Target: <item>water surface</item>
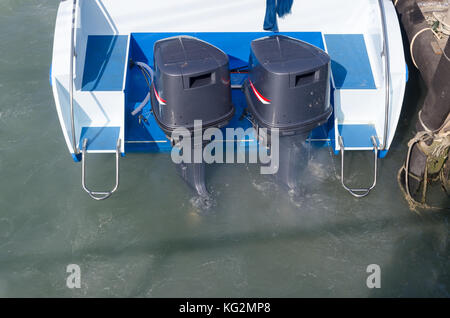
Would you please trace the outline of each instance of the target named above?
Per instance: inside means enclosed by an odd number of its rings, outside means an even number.
[[[80,165],[73,162],[67,150],[59,124],[48,78],[58,0],[0,0],[0,156],[0,296],[54,296],[71,297],[90,296],[157,297],[170,296],[181,297],[216,296],[255,297],[259,296],[286,297],[319,296],[332,297],[429,296],[450,297],[449,213],[429,212],[420,216],[410,211],[397,185],[396,176],[405,156],[407,140],[413,136],[415,114],[426,93],[417,73],[410,67],[410,80],[401,120],[392,148],[386,159],[380,160],[379,185],[366,199],[354,199],[340,187],[340,160],[326,148],[309,150],[304,164],[306,168],[299,176],[305,190],[302,196],[294,198],[266,176],[261,176],[256,165],[215,165],[208,167],[208,186],[214,197],[214,205],[206,212],[189,188],[178,178],[168,154],[128,154],[121,162],[121,183],[119,192],[104,202],[94,202],[81,190]],[[364,152],[348,154],[346,166],[350,183],[363,185],[370,182],[372,171],[372,155]],[[89,158],[89,185],[108,188],[113,182],[113,157],[107,155]],[[66,266],[73,263],[81,267],[81,289],[66,288]],[[381,289],[367,289],[366,284],[368,264],[378,264],[381,268]],[[450,207],[448,198],[436,189],[435,204]]]

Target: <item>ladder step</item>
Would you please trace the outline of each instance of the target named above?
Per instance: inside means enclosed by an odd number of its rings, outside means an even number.
[[[98,201],[103,200],[108,198],[118,189],[119,185],[119,160],[120,156],[121,140],[119,139],[116,140],[115,171],[115,181],[116,179],[115,185],[112,190],[108,191],[94,191],[89,189],[86,185],[86,162],[88,138],[85,138],[82,143],[82,148],[81,152],[82,156],[82,187],[89,195],[93,199]]]
[[[342,136],[338,136],[338,142],[340,147],[341,159],[341,183],[344,189],[348,191],[352,196],[359,198],[367,196],[372,189],[376,186],[377,180],[377,170],[378,148],[379,146],[377,138],[374,136],[369,137],[371,141],[374,153],[374,173],[373,182],[371,186],[367,188],[351,188],[347,186],[344,180],[344,155],[346,147],[345,146],[344,141]]]

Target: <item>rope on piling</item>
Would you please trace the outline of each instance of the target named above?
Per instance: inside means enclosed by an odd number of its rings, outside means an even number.
[[[431,206],[426,203],[426,197],[428,181],[428,175],[435,175],[436,177],[430,181],[440,181],[445,191],[448,192],[449,184],[448,176],[445,175],[445,165],[449,163],[448,158],[450,147],[450,113],[444,122],[438,129],[434,130],[429,129],[423,122],[421,118],[421,110],[419,113],[419,121],[424,129],[416,134],[408,143],[408,150],[405,164],[400,169],[397,176],[398,183],[412,211],[418,212],[417,208],[436,210],[447,210],[450,208],[444,208]],[[409,170],[409,165],[412,149],[418,143],[419,150],[424,153],[427,157],[423,179],[412,174]],[[414,199],[410,192],[409,185],[409,180],[410,176],[419,182],[423,182],[422,193],[422,197],[420,202]],[[402,173],[404,173],[405,188],[402,187]]]
[[[439,39],[439,37],[438,35],[432,28],[428,27],[426,28],[424,28],[418,31],[413,37],[410,44],[410,53],[412,60],[413,63],[416,68],[418,68],[418,66],[415,60],[413,52],[413,46],[416,39],[420,34],[428,30],[430,30],[437,39]],[[441,51],[444,57],[450,62],[450,58],[446,55],[445,51],[439,45],[439,48]]]
[[[414,67],[419,68],[414,57],[413,49],[415,41],[418,36],[424,32],[428,30],[432,32],[433,36],[435,37],[437,41],[441,40],[443,36],[450,36],[450,26],[441,18],[434,11],[431,17],[426,18],[426,22],[430,25],[430,27],[426,27],[422,29],[415,33],[415,34],[412,38],[410,45],[410,53]],[[450,56],[449,58],[442,47],[438,45],[439,48],[442,54],[446,59],[446,60],[450,62]],[[397,4],[398,0],[394,2],[394,6]]]

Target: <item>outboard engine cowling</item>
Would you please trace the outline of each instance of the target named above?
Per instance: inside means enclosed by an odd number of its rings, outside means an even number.
[[[159,126],[168,136],[174,129],[182,127],[192,131],[194,127],[194,120],[202,120],[204,130],[210,126],[220,127],[225,126],[234,114],[234,108],[232,104],[228,55],[217,48],[205,42],[192,37],[184,36],[179,36],[157,41],[154,46],[154,58],[155,76],[151,93],[153,112]]]
[[[249,109],[256,125],[267,128],[279,128],[280,136],[308,132],[327,121],[332,112],[330,104],[330,58],[327,53],[312,45],[287,36],[275,35],[254,40],[251,44],[251,52],[249,64],[249,76],[244,88]]]
[[[300,163],[306,161],[301,156],[307,153],[303,149],[308,135],[314,128],[328,121],[333,109],[330,104],[330,58],[327,53],[312,45],[286,36],[276,35],[253,40],[251,44],[251,52],[249,62],[249,76],[244,85],[244,89],[251,121],[262,141],[266,138],[267,145],[271,147],[273,133],[270,131],[275,128],[279,130],[279,156],[278,169],[274,176],[277,180],[296,194],[300,193],[298,187],[298,173]],[[259,135],[259,128],[267,128],[267,138]]]

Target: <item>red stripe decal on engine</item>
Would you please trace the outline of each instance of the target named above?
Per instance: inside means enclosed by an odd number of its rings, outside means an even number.
[[[166,103],[166,100],[162,99],[159,95],[154,85],[154,91],[157,101],[162,105],[166,105],[167,101]]]
[[[249,80],[250,84],[251,87],[254,93],[261,103],[266,104],[270,104],[271,100],[266,98],[259,93],[254,86],[251,80]]]

